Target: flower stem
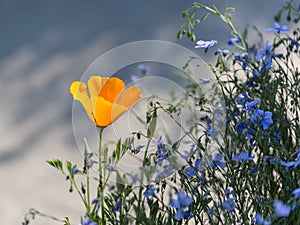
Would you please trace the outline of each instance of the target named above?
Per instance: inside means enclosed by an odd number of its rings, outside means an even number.
[[[99,162],[99,179],[98,194],[98,198],[100,198],[100,202],[101,218],[101,224],[105,224],[104,213],[104,192],[103,179],[102,174],[103,176],[102,169],[103,171],[102,164],[102,139],[103,129],[105,128],[100,128],[99,133],[99,147],[98,152]]]
[[[84,163],[84,167],[86,174],[86,183],[87,187],[86,188],[87,193],[86,191],[87,199],[87,215],[91,214],[90,213],[91,206],[90,197],[90,178],[88,160],[88,153],[89,155],[88,145],[86,139],[84,139],[85,150]]]

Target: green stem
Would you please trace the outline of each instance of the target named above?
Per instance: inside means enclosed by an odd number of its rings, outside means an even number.
[[[86,182],[87,188],[86,186],[87,196],[87,215],[91,214],[90,213],[91,206],[90,197],[90,178],[88,160],[88,153],[89,155],[88,145],[86,139],[84,139],[85,149],[85,153],[84,160],[85,160],[84,164],[86,175]]]
[[[141,204],[142,195],[143,185],[144,173],[143,169],[146,164],[146,160],[148,152],[148,151],[150,144],[151,140],[149,138],[147,144],[143,159],[143,165],[141,177],[141,184],[139,188],[139,195],[138,208],[140,208]]]
[[[85,198],[81,193],[81,192],[78,187],[74,178],[75,177],[70,176],[70,180],[77,193],[78,193],[84,204],[86,208],[88,208],[88,204]]]
[[[102,159],[102,139],[103,129],[105,128],[100,128],[99,133],[99,147],[98,151],[99,163],[99,179],[98,194],[98,198],[100,198],[100,202],[101,218],[101,223],[102,225],[105,224],[104,213],[104,192],[103,194],[104,188],[103,183],[103,179],[102,174],[103,176]]]

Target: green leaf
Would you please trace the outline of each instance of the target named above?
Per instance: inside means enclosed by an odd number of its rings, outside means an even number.
[[[72,168],[73,167],[71,162],[67,161],[66,163],[66,167],[69,172],[71,172]]]
[[[218,8],[214,5],[213,4],[213,9],[214,9],[216,14],[220,16],[222,15]]]
[[[157,118],[157,110],[155,106],[153,113],[152,111],[152,113],[151,120],[149,126],[147,130],[147,134],[148,138],[152,138],[154,134],[155,128],[156,130]]]
[[[63,168],[63,164],[61,160],[57,159],[53,160],[51,160],[47,161],[48,164],[62,172],[64,174]]]
[[[124,181],[118,172],[117,171],[116,184],[117,190],[120,194],[121,193],[123,192],[125,188]]]

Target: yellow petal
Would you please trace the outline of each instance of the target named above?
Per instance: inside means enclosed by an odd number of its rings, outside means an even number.
[[[96,101],[95,107],[94,110],[94,116],[96,121],[96,125],[99,127],[105,127],[109,125],[115,121],[117,119],[125,112],[126,112],[127,108],[121,105],[115,104],[110,103],[112,102],[107,101],[103,98],[102,97],[98,97]]]
[[[100,96],[106,100],[112,103],[116,101],[117,99],[117,98],[123,90],[125,85],[124,86],[124,82],[118,78],[114,77],[112,77],[108,79],[102,88],[99,95],[97,96]]]
[[[88,81],[88,87],[90,95],[91,96],[98,96],[100,93],[103,87],[108,80],[109,79],[108,77],[92,76],[91,76]]]
[[[136,104],[142,97],[142,90],[135,86],[130,86],[132,87],[127,88],[122,94],[119,101],[118,100],[118,104],[123,105],[128,108],[129,108]]]
[[[80,82],[77,81],[73,82],[70,88],[70,92],[73,96],[74,100],[78,100],[82,105],[88,115],[93,122],[94,122],[94,118],[92,114],[92,110],[89,97],[86,88],[86,84],[81,82]]]

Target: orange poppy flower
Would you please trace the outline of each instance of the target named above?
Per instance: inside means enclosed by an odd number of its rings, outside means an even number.
[[[70,91],[73,96],[74,100],[78,100],[82,105],[90,119],[94,122],[97,127],[103,128],[109,125],[115,121],[125,112],[133,106],[140,100],[142,96],[142,92],[139,88],[135,86],[131,86],[124,90],[125,85],[123,81],[118,78],[114,77],[109,77],[91,76],[88,81],[88,90],[87,92],[86,84],[82,82],[76,81],[73,82],[70,88]]]

